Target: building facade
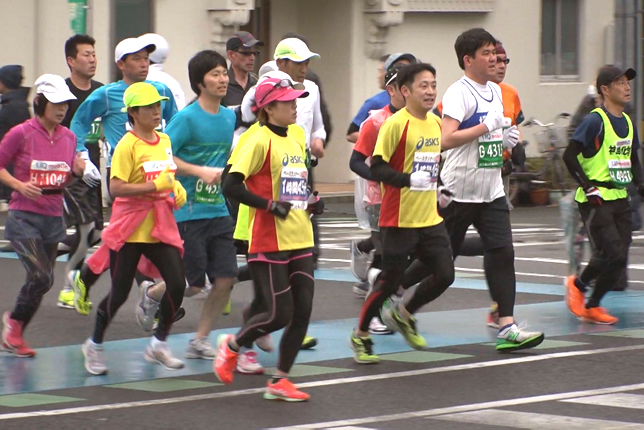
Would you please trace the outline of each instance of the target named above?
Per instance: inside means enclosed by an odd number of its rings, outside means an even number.
[[[331,112],[334,130],[326,155],[319,165],[318,180],[326,182],[347,182],[353,179],[347,163],[353,146],[344,139],[350,121],[364,100],[377,92],[377,58],[385,53],[409,51],[437,68],[439,98],[449,85],[461,76],[453,46],[457,35],[471,27],[484,27],[503,43],[511,60],[506,80],[518,89],[526,117],[549,121],[562,111],[573,112],[595,78],[595,73],[602,64],[615,62],[615,16],[616,0],[87,0],[87,32],[97,40],[98,71],[96,79],[109,83],[117,77],[112,51],[119,40],[152,31],[162,34],[170,43],[170,56],[164,68],[181,83],[189,100],[191,96],[186,64],[192,55],[202,49],[216,49],[223,53],[226,39],[235,31],[241,28],[252,32],[266,43],[258,63],[270,59],[271,52],[285,33],[295,32],[305,36],[311,49],[322,57],[311,61],[311,68],[321,77],[323,92]],[[68,74],[63,48],[65,40],[72,35],[69,17],[70,5],[67,0],[0,0],[4,18],[0,31],[0,64],[23,64],[27,85],[42,73]],[[525,139],[532,139],[533,130],[524,128]]]

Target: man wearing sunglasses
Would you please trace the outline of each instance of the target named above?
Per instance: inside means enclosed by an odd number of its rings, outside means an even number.
[[[228,72],[229,82],[227,93],[222,101],[222,105],[232,107],[240,105],[246,92],[251,88],[257,84],[257,77],[253,72],[257,56],[259,55],[258,46],[263,46],[263,42],[259,41],[249,32],[241,31],[234,34],[226,43],[227,57],[230,62],[230,67]]]

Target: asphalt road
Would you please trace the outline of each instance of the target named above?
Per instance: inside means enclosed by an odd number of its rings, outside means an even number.
[[[21,359],[0,353],[0,429],[188,428],[247,429],[274,428],[373,429],[644,429],[644,380],[641,357],[644,353],[644,235],[636,233],[631,251],[628,292],[610,294],[603,304],[621,320],[615,327],[599,327],[579,322],[564,309],[562,282],[568,269],[558,208],[516,208],[512,213],[518,286],[516,319],[531,329],[544,330],[547,340],[540,348],[515,354],[498,355],[491,344],[496,333],[484,325],[489,299],[482,273],[482,258],[458,258],[456,262],[458,277],[453,287],[419,314],[419,327],[432,348],[425,352],[410,351],[399,335],[373,337],[382,362],[369,366],[354,364],[347,340],[362,303],[352,292],[348,250],[350,240],[366,236],[357,226],[349,205],[330,205],[331,210],[322,221],[323,254],[316,276],[316,293],[310,333],[320,339],[317,349],[300,353],[291,379],[312,396],[307,404],[289,404],[264,401],[261,395],[267,377],[238,375],[231,386],[219,385],[208,361],[191,360],[182,372],[165,371],[143,361],[142,350],[148,339],[134,321],[135,293],[126,303],[107,332],[106,355],[111,374],[96,378],[85,373],[79,346],[92,332],[94,313],[87,318],[55,306],[64,273],[64,262],[57,263],[55,288],[48,294],[24,337],[39,352],[35,359]],[[19,262],[6,252],[0,256],[2,311],[10,309],[25,275]],[[180,357],[197,324],[202,298],[184,299],[187,316],[175,326],[170,346]],[[240,311],[252,295],[249,284],[239,284],[233,291],[233,312],[219,319],[211,337],[213,342],[218,332],[233,332],[240,323]],[[104,275],[91,294],[96,303],[108,292],[109,276]],[[260,361],[270,370],[276,363],[275,354],[260,354]]]

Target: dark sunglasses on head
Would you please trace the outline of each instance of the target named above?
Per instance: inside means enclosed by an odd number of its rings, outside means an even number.
[[[239,50],[235,52],[237,52],[244,56],[246,56],[248,57],[252,55],[258,56],[260,53],[260,51],[239,51]]]
[[[502,63],[506,64],[506,65],[510,63],[510,59],[508,58],[503,59],[499,57],[497,57],[497,63]]]

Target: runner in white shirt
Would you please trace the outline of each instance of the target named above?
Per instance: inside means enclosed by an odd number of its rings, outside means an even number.
[[[149,39],[151,44],[153,44],[157,47],[154,52],[149,55],[150,63],[147,80],[160,82],[166,85],[172,92],[178,110],[183,109],[186,105],[185,94],[178,81],[162,69],[169,53],[169,45],[165,38],[158,34],[153,33],[149,33],[142,36]]]
[[[441,211],[450,237],[454,258],[458,255],[468,228],[471,224],[478,230],[484,245],[484,268],[491,295],[499,306],[500,327],[496,349],[503,352],[535,347],[543,341],[544,333],[522,331],[515,325],[513,314],[516,291],[516,280],[514,268],[514,255],[509,210],[505,197],[501,175],[503,160],[503,148],[513,148],[518,141],[520,135],[516,126],[509,126],[509,119],[504,119],[500,86],[492,82],[496,72],[496,39],[484,29],[476,28],[463,33],[456,39],[455,48],[460,67],[464,70],[465,76],[449,87],[443,98],[442,148],[446,150],[441,179],[445,187],[453,193],[453,202]]]

